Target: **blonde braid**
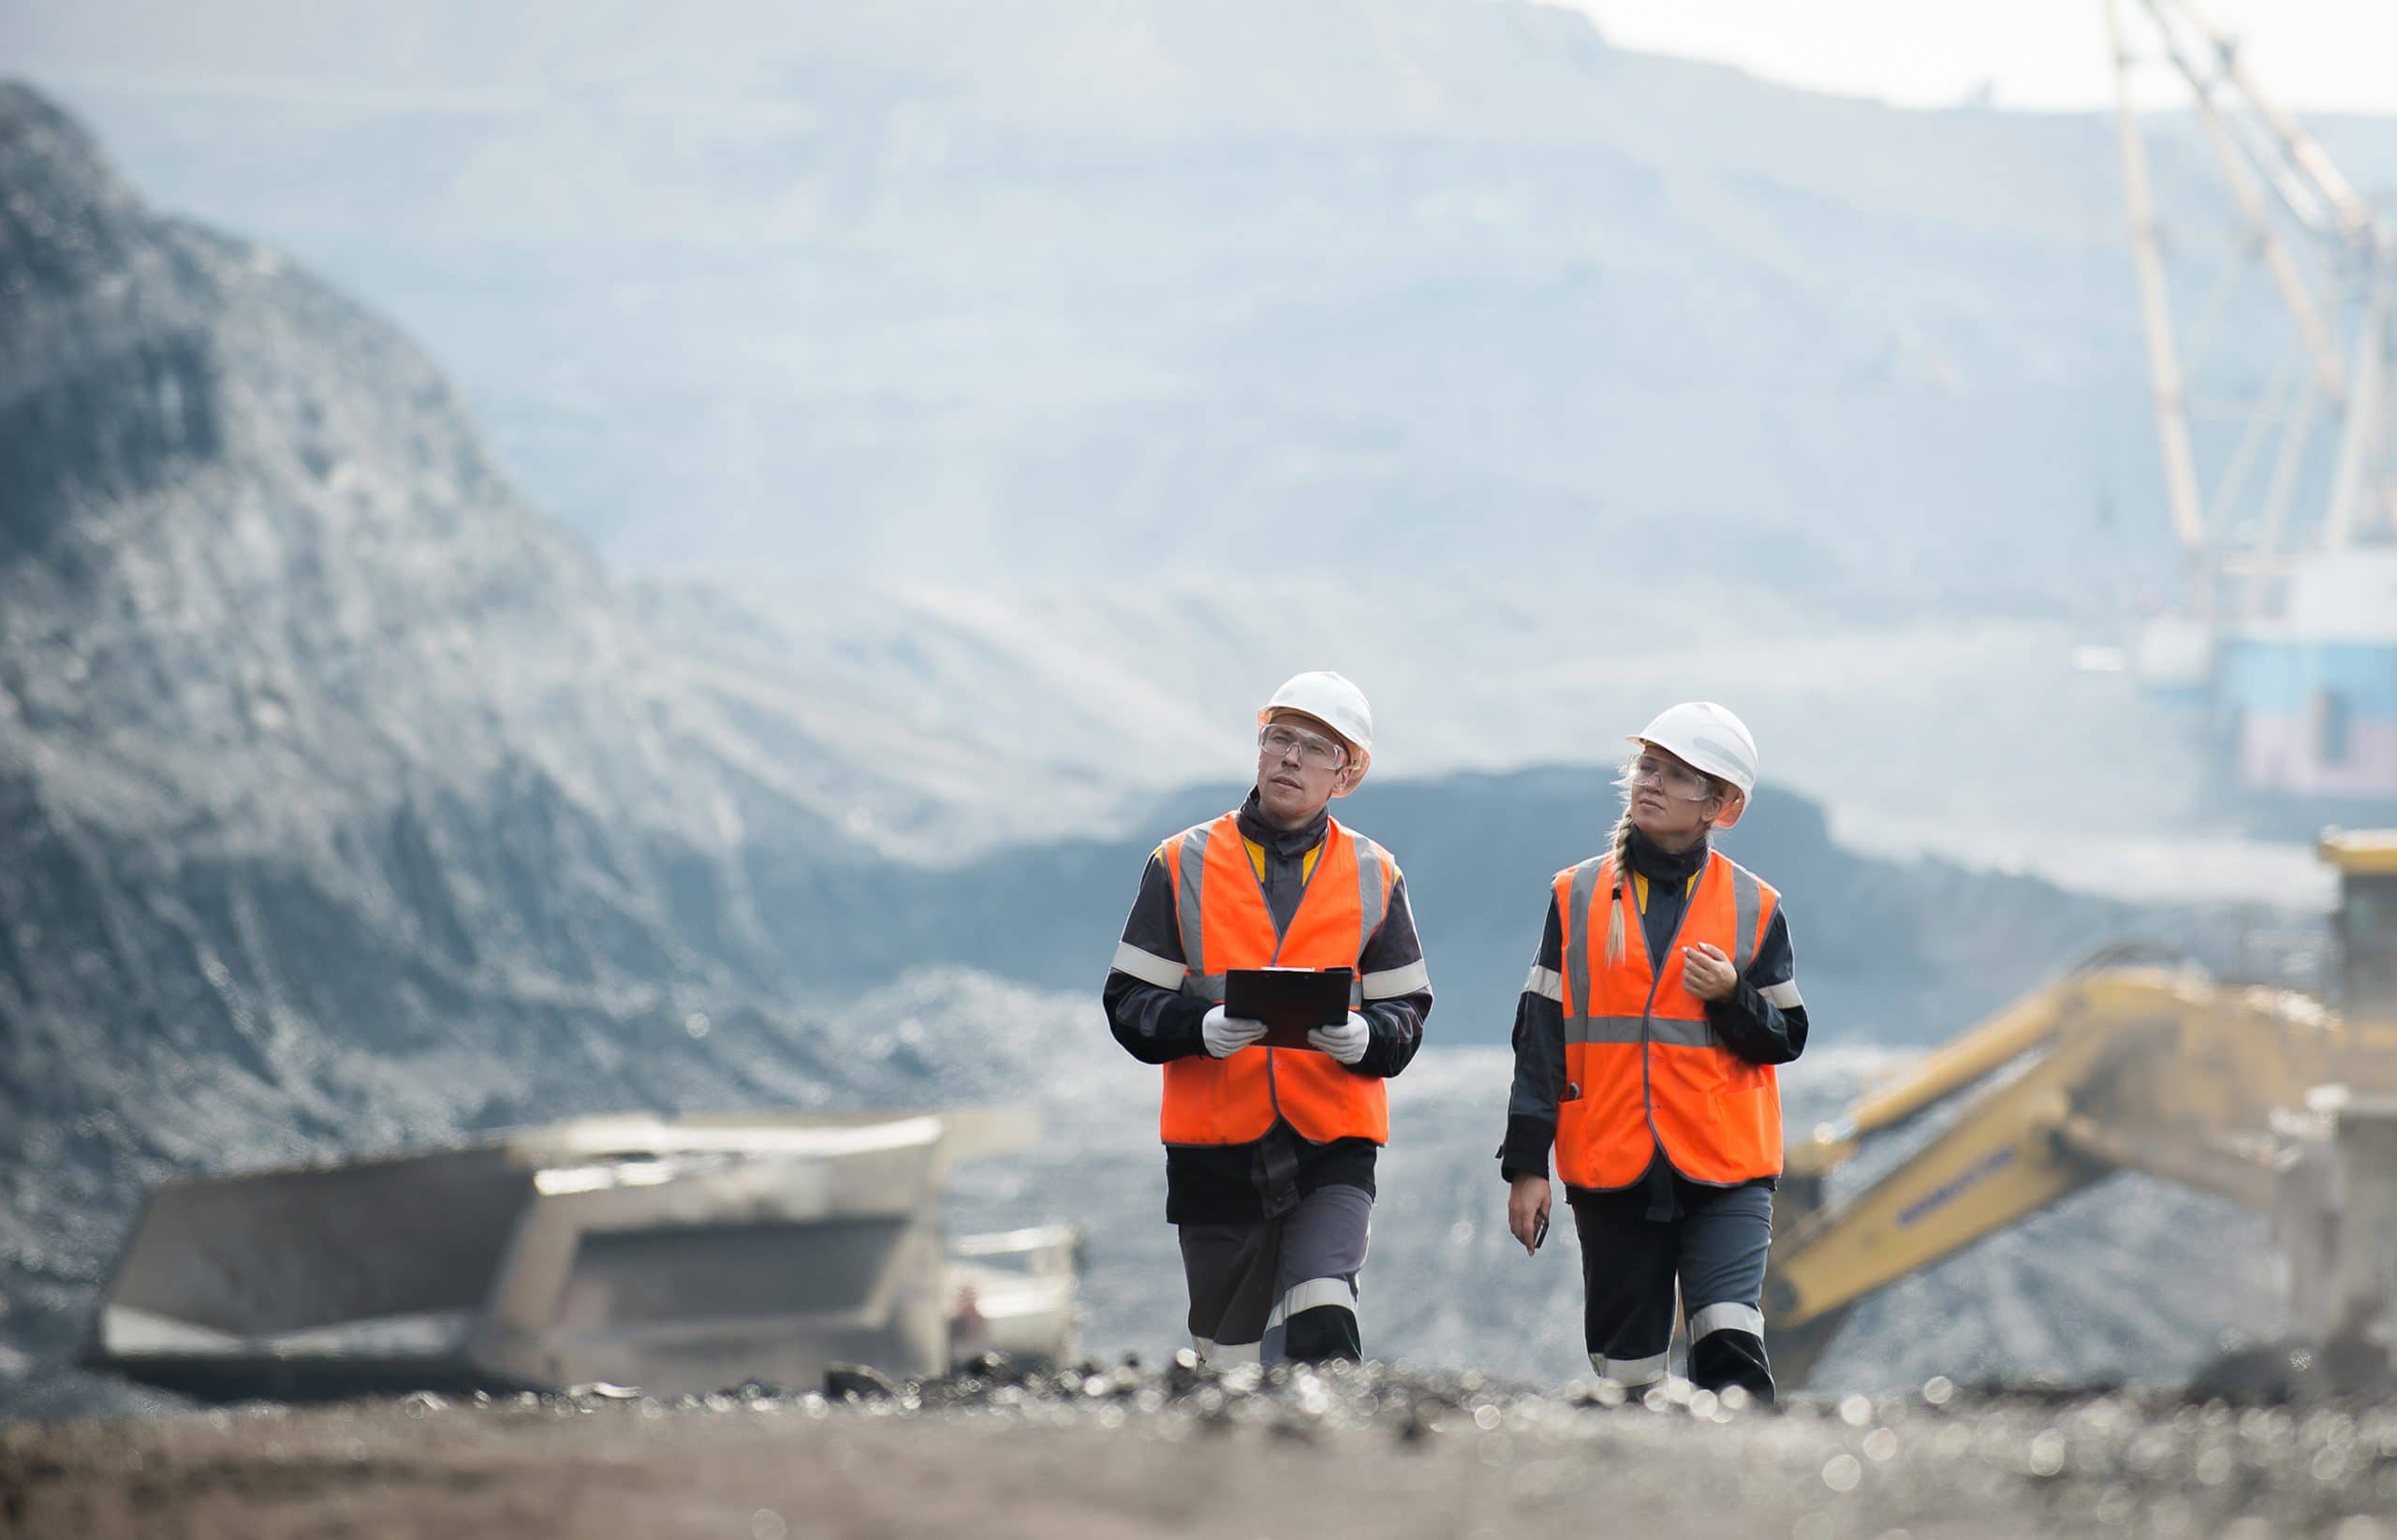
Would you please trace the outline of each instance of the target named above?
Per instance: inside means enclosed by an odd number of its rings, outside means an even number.
[[[1610,965],[1620,963],[1625,951],[1625,911],[1631,902],[1626,893],[1627,885],[1632,881],[1630,859],[1630,842],[1633,826],[1629,805],[1628,768],[1625,779],[1625,807],[1613,832],[1612,843],[1613,869],[1613,889],[1610,899],[1610,918],[1605,946],[1605,957]]]

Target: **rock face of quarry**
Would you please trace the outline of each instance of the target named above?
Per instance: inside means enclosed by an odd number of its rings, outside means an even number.
[[[77,125],[29,89],[0,86],[0,1127],[12,1152],[0,1215],[0,1357],[70,1350],[83,1300],[147,1181],[168,1170],[422,1140],[462,1127],[613,1107],[807,1102],[891,1090],[873,1049],[843,1052],[831,1025],[800,1026],[801,983],[756,907],[743,854],[763,848],[838,864],[852,847],[801,794],[806,743],[749,768],[692,745],[590,554],[502,483],[441,376],[393,330],[261,248],[147,213]]]

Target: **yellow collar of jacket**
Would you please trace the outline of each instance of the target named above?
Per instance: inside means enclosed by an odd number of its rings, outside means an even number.
[[[1247,839],[1243,834],[1243,841],[1253,868],[1260,884],[1266,879],[1266,852],[1260,843]],[[1324,845],[1321,841],[1307,851],[1301,858],[1301,884],[1310,881],[1314,866]]]
[[[1649,882],[1645,875],[1635,870],[1632,874],[1636,903],[1640,912],[1643,914],[1648,904]],[[1686,888],[1695,883],[1695,876],[1684,885],[1686,893]],[[1261,852],[1257,852],[1257,857],[1261,859]],[[1256,846],[1251,849],[1256,853]]]

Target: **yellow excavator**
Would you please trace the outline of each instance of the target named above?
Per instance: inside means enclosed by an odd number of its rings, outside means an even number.
[[[2130,965],[2104,958],[2017,1001],[1891,1081],[1878,1086],[1789,1150],[1765,1296],[1771,1355],[1784,1384],[1799,1385],[1859,1303],[1874,1292],[2120,1170],[2140,1170],[2271,1211],[2291,1266],[2296,1317],[2322,1338],[2360,1329],[2391,1310],[2397,1272],[2397,831],[2330,832],[2318,848],[2340,880],[2334,918],[2338,1007],[2287,990],[2219,984],[2188,968]],[[1944,1130],[1875,1185],[1832,1206],[1825,1203],[1827,1178],[1867,1140],[1969,1094]]]

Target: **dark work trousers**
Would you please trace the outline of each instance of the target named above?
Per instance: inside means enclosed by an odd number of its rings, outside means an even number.
[[[1275,1218],[1238,1224],[1187,1224],[1178,1226],[1190,1298],[1189,1327],[1195,1347],[1203,1361],[1223,1367],[1246,1362],[1358,1360],[1361,1356],[1357,1282],[1368,1247],[1372,1196],[1358,1187],[1331,1184],[1300,1197],[1295,1207]]]
[[[1664,1379],[1675,1317],[1675,1280],[1688,1324],[1690,1381],[1715,1392],[1735,1385],[1767,1404],[1773,1395],[1759,1304],[1771,1238],[1772,1191],[1754,1185],[1707,1191],[1671,1219],[1640,1218],[1636,1207],[1602,1200],[1573,1204],[1585,1280],[1585,1341],[1592,1367],[1599,1376],[1630,1388]]]

